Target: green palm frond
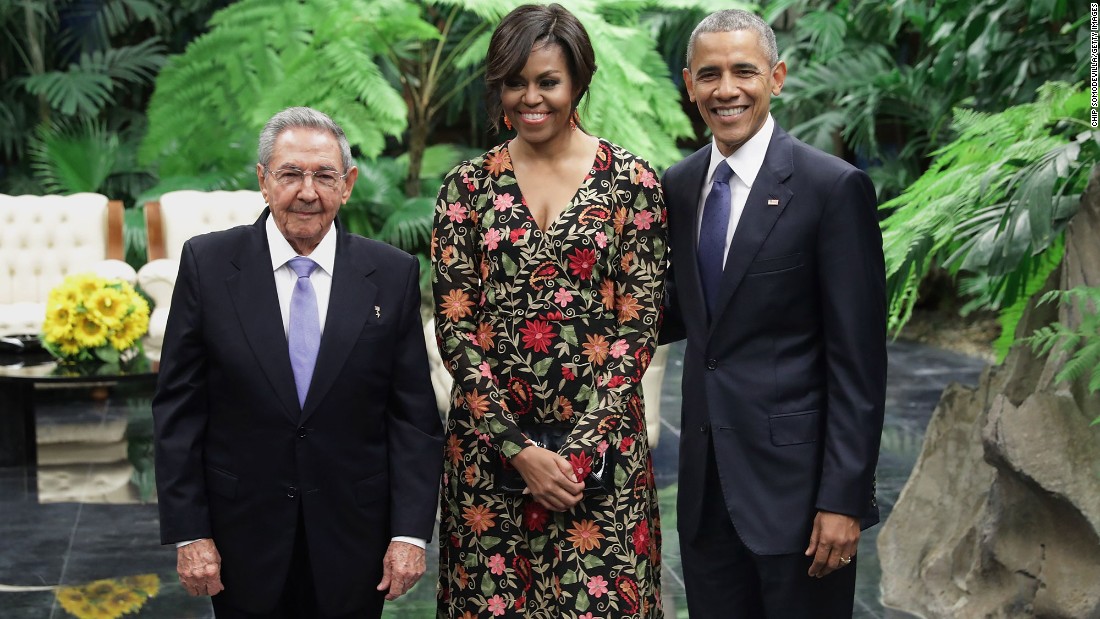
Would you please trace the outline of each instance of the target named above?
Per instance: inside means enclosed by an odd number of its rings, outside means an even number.
[[[78,71],[74,65],[66,71],[53,71],[31,76],[20,80],[31,94],[43,96],[50,106],[66,115],[81,114],[94,117],[110,100],[111,81],[108,75]]]
[[[418,196],[405,199],[398,209],[389,216],[378,233],[378,237],[382,240],[410,252],[414,252],[426,247],[431,237],[435,202],[435,198],[427,196]]]
[[[29,149],[33,171],[47,192],[65,194],[99,191],[111,173],[118,155],[120,144],[118,135],[107,130],[103,123],[90,119],[84,119],[72,125],[66,124],[44,124],[39,127]]]
[[[306,105],[325,110],[343,127],[359,156],[375,157],[383,150],[387,137],[399,137],[406,126],[406,103],[383,75],[375,56],[393,33],[425,33],[416,12],[403,0],[306,0],[242,0],[214,14],[209,32],[195,40],[183,55],[173,58],[157,78],[156,89],[149,107],[149,131],[141,150],[142,161],[158,162],[162,176],[200,176],[213,172],[244,170],[255,164],[255,139],[267,117],[290,105]]]
[[[1091,168],[1100,158],[1100,133],[1088,130],[1084,117],[1087,94],[1061,83],[1040,88],[1038,102],[1013,107],[995,115],[963,110],[956,111],[955,129],[960,137],[938,151],[929,170],[898,197],[881,206],[892,214],[882,222],[890,301],[891,329],[900,328],[909,318],[916,299],[916,287],[934,262],[947,265],[951,270],[986,273],[991,292],[983,303],[991,309],[1012,305],[1025,291],[1036,270],[1034,259],[1053,247],[1072,214]]]
[[[1088,376],[1087,390],[1094,393],[1100,391],[1100,287],[1082,287],[1066,290],[1056,290],[1044,295],[1040,302],[1071,306],[1079,317],[1079,324],[1073,329],[1059,321],[1039,329],[1031,336],[1023,339],[1037,355],[1045,355],[1056,349],[1071,356],[1055,378],[1060,381],[1073,382]],[[1091,423],[1100,425],[1100,416]]]

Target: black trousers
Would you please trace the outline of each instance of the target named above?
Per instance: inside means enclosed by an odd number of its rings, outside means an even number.
[[[289,573],[278,604],[273,612],[262,614],[249,613],[229,605],[221,595],[213,596],[212,603],[216,619],[373,619],[381,616],[382,604],[378,604],[377,609],[363,609],[350,614],[335,616],[322,614],[319,609],[311,568],[302,515],[300,510],[296,529],[295,542]],[[362,586],[374,586],[365,582]]]
[[[680,545],[688,608],[691,619],[850,619],[853,611],[857,560],[823,578],[811,578],[807,573],[813,559],[800,553],[785,555],[757,555],[744,545],[734,526],[724,503],[712,445],[708,454],[707,477],[698,534],[690,540],[681,535]]]

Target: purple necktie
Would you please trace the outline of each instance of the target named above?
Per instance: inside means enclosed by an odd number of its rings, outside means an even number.
[[[734,172],[724,159],[719,163],[714,172],[711,190],[706,199],[702,216],[697,254],[702,286],[710,317],[714,318],[725,256],[725,247],[731,207],[731,192],[729,181]]]
[[[309,276],[318,265],[310,258],[298,256],[289,260],[287,264],[294,270],[298,278],[291,298],[288,335],[288,348],[300,406],[304,406],[315,365],[320,342],[321,334],[316,295]]]

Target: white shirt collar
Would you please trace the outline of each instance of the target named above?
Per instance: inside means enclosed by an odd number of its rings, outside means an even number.
[[[712,139],[712,143],[710,162],[705,184],[710,185],[715,169],[724,158],[739,179],[751,188],[762,165],[774,131],[775,122],[769,113],[764,123],[758,131],[728,157],[724,157],[718,148],[716,142]]]
[[[266,231],[273,271],[283,267],[290,259],[299,255],[291,246],[276,226],[273,214],[269,214],[266,224]],[[308,256],[317,263],[319,267],[331,276],[333,272],[336,245],[335,226],[333,222],[317,247]]]

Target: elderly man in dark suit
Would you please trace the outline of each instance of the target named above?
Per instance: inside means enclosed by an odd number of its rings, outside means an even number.
[[[856,549],[861,530],[879,521],[873,486],[884,411],[886,369],[884,267],[874,188],[866,174],[787,135],[769,115],[770,98],[780,93],[788,69],[778,57],[772,28],[751,13],[729,9],[709,15],[692,33],[683,75],[689,95],[713,134],[713,142],[669,169],[662,183],[669,212],[672,265],[662,340],[687,339],[684,373],[678,521],[688,604],[692,619],[758,617],[783,619],[849,617],[853,606]]]
[[[289,108],[271,118],[260,135],[257,177],[268,207],[255,224],[195,237],[184,246],[169,318],[153,410],[162,543],[177,545],[180,582],[193,595],[211,595],[217,617],[380,617],[383,601],[403,595],[425,570],[424,544],[432,535],[442,461],[442,428],[435,406],[421,325],[417,259],[385,244],[347,233],[335,218],[358,178],[345,134],[327,115],[308,108]]]

